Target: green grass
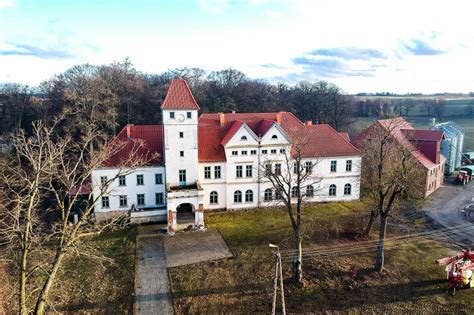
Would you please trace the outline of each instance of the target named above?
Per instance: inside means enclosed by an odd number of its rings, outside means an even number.
[[[311,257],[303,260],[305,287],[294,287],[287,283],[286,298],[288,311],[294,313],[339,311],[345,313],[430,313],[450,310],[460,314],[474,311],[474,291],[462,290],[454,297],[445,294],[444,268],[434,264],[435,259],[445,256],[449,252],[440,243],[428,240],[422,243],[387,244],[386,259],[387,272],[380,275],[370,271],[373,261],[373,253],[364,253],[348,256],[328,257],[324,259]],[[209,226],[219,229],[236,256],[235,258],[174,268],[170,272],[174,302],[178,313],[268,313],[271,309],[274,262],[268,243],[277,243],[283,251],[291,249],[291,233],[287,213],[281,209],[265,209],[218,213],[208,213],[206,219]],[[304,209],[304,247],[329,244],[358,244],[352,235],[363,226],[367,217],[366,206],[362,202],[346,203],[316,204]],[[291,257],[284,258],[284,277],[288,279],[291,274]],[[356,278],[351,277],[351,268],[361,270]],[[390,228],[389,234],[393,235],[399,232]]]

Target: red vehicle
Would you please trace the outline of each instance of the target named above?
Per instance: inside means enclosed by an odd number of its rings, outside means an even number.
[[[470,180],[470,176],[466,170],[460,170],[457,175],[455,179],[455,183],[458,184],[466,185],[469,181]]]
[[[448,284],[448,290],[453,288],[453,295],[455,294],[456,288],[460,288],[465,287],[474,288],[474,279],[473,275],[474,265],[474,253],[468,250],[464,250],[457,255],[444,258],[436,260],[436,263],[440,265],[447,265],[445,269],[447,274]]]

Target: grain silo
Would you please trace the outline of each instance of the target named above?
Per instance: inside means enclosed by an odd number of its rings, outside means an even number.
[[[432,129],[434,130],[443,131],[445,135],[445,139],[441,142],[441,150],[442,154],[446,157],[446,165],[445,170],[446,174],[450,174],[454,172],[455,169],[461,167],[462,154],[463,150],[464,134],[464,130],[455,123],[451,122],[440,123],[436,124],[434,119],[432,119]]]

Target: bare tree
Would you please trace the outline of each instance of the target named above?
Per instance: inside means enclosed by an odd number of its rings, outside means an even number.
[[[293,137],[291,145],[285,151],[283,164],[280,168],[274,167],[273,162],[269,160],[262,163],[262,167],[260,171],[261,176],[270,182],[276,192],[276,202],[283,204],[287,211],[291,224],[293,233],[294,255],[292,281],[299,284],[303,279],[302,258],[303,251],[302,244],[302,208],[307,199],[313,197],[319,191],[322,177],[317,174],[316,167],[321,161],[317,157],[306,158],[304,154],[304,150],[308,142],[307,136],[300,136],[298,137]]]
[[[439,122],[442,122],[445,112],[446,108],[446,101],[444,100],[437,99],[430,102],[429,106],[431,106],[435,115]]]
[[[80,136],[68,134],[56,135],[55,130],[58,124],[48,127],[39,122],[34,125],[35,134],[28,139],[21,131],[13,137],[13,148],[22,161],[1,169],[2,181],[7,189],[7,211],[1,216],[2,237],[7,239],[9,250],[21,259],[13,261],[19,266],[19,309],[21,314],[28,314],[30,305],[35,304],[34,309],[35,314],[44,314],[47,305],[50,305],[49,295],[53,286],[58,280],[57,276],[65,258],[71,255],[87,255],[86,236],[116,227],[120,221],[112,220],[103,224],[92,224],[91,215],[95,206],[103,195],[107,193],[110,184],[120,176],[133,172],[138,167],[144,165],[155,156],[143,154],[143,142],[131,140],[124,142],[115,139],[102,149],[90,152],[90,144],[98,137],[104,137],[102,128],[90,121]],[[71,218],[77,201],[82,197],[82,188],[90,184],[92,171],[98,168],[126,147],[130,154],[123,159],[117,169],[117,173],[101,186],[99,193],[93,195],[86,204],[76,222],[72,222]],[[29,261],[29,254],[32,247],[43,254]],[[31,287],[35,281],[27,283],[30,276],[42,282],[41,287]],[[62,118],[71,118],[69,113]]]
[[[373,208],[368,225],[365,232],[368,235],[376,218],[380,218],[379,240],[377,244],[377,249],[375,261],[375,270],[382,271],[384,264],[384,246],[386,234],[387,220],[392,210],[396,208],[400,198],[421,198],[425,177],[418,161],[414,158],[413,153],[416,148],[409,143],[396,138],[395,134],[401,126],[399,120],[393,119],[383,125],[377,121],[361,141],[357,142],[357,146],[362,149],[364,154],[362,158],[361,181],[362,194],[369,200]]]

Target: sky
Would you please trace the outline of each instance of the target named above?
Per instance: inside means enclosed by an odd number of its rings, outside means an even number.
[[[0,83],[17,82],[33,86],[80,63],[105,64],[129,58],[138,70],[149,73],[157,73],[179,67],[199,67],[207,71],[235,68],[247,74],[250,78],[292,84],[303,80],[310,81],[325,80],[336,84],[348,93],[371,92],[416,93],[459,92],[466,93],[474,90],[474,0],[213,0],[0,0]]]

